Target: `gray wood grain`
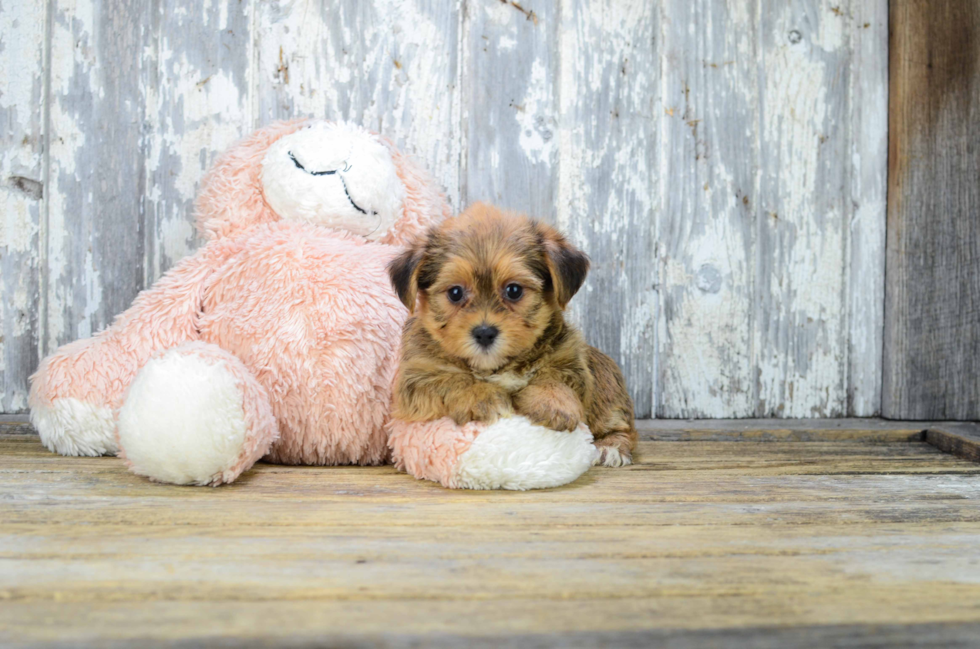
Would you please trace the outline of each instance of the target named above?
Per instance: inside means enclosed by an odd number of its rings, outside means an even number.
[[[946,2],[905,0],[890,5],[890,138],[883,390],[883,415],[893,418],[980,419],[980,186],[980,22],[980,2]]]
[[[460,175],[462,204],[487,201],[552,222],[557,217],[558,157],[558,94],[560,13],[556,4],[546,0],[514,3],[495,1],[469,2],[465,5],[461,46],[461,104],[463,132],[463,157]]]
[[[878,411],[881,344],[885,147],[883,91],[887,69],[881,58],[885,34],[884,3],[798,2],[800,3],[664,2],[664,139],[661,171],[666,178],[657,233],[661,260],[657,414],[666,417],[714,417],[737,416],[811,417],[873,414]]]
[[[47,11],[41,3],[17,3],[8,0],[0,4],[0,412],[21,412],[27,409],[28,376],[38,364],[38,306],[40,287],[42,210],[44,187],[44,84],[43,63]]]
[[[24,410],[28,374],[55,345],[95,333],[129,305],[136,292],[197,246],[190,209],[205,167],[237,137],[273,119],[308,115],[351,120],[387,134],[431,169],[456,208],[484,199],[558,223],[594,259],[592,277],[570,308],[570,318],[623,367],[640,416],[703,417],[872,415],[880,410],[882,378],[886,56],[886,0],[771,2],[580,0],[509,2],[494,0],[319,1],[54,0],[50,3],[0,4],[0,44],[32,65],[12,67],[2,60],[0,195],[5,204],[1,245],[0,411]],[[934,406],[969,367],[969,347],[948,346],[950,361],[927,377],[937,388],[921,398]],[[969,316],[972,302],[932,289],[924,294]],[[959,284],[969,284],[970,243],[958,243]],[[921,273],[929,268],[896,252],[896,272]],[[974,227],[965,222],[954,232],[965,241]],[[956,325],[941,339],[968,339]],[[923,368],[928,352],[907,352]],[[961,211],[974,200],[966,187]],[[967,156],[961,145],[946,156]]]
[[[834,647],[900,649],[927,647],[942,647],[946,649],[973,649],[980,641],[980,623],[950,621],[918,624],[844,624],[840,625],[764,626],[703,630],[699,629],[580,631],[540,634],[531,633],[489,636],[442,633],[412,634],[388,633],[363,636],[342,633],[314,638],[217,638],[212,636],[168,641],[166,646],[176,649],[234,648],[261,649],[276,647],[287,649],[312,649],[327,646],[341,646],[347,649],[412,649],[423,646],[435,649],[453,649],[464,646],[470,649],[591,649],[597,647],[616,647],[620,649],[808,649],[814,647]],[[10,647],[59,647],[113,649],[134,646],[127,641],[72,641],[16,644]]]
[[[649,417],[652,411],[657,299],[656,289],[655,216],[659,191],[657,168],[659,161],[659,52],[657,40],[659,12],[647,0],[569,0],[561,5],[560,161],[558,211],[558,225],[590,255],[592,266],[585,286],[570,304],[569,319],[582,329],[588,342],[611,356],[622,368],[638,417]]]
[[[756,413],[756,368],[752,366],[754,265],[754,228],[759,198],[759,94],[758,9],[754,3],[729,3],[722,0],[671,0],[663,4],[664,92],[662,103],[664,143],[660,171],[664,179],[657,235],[661,266],[657,417],[745,417]]]
[[[860,417],[877,416],[881,410],[881,387],[884,309],[885,219],[886,209],[888,142],[887,106],[888,102],[888,0],[864,0],[851,3],[852,20],[848,26],[851,43],[850,82],[848,101],[849,153],[846,170],[850,183],[850,200],[845,202],[846,226],[850,235],[846,302],[848,361],[846,386],[847,415]]]
[[[847,92],[849,85],[849,58],[846,36],[850,21],[850,4],[831,0],[812,0],[791,3],[763,0],[760,10],[761,67],[759,133],[761,143],[760,194],[755,203],[756,252],[753,363],[759,381],[755,416],[823,417],[844,415],[846,411],[847,331],[845,295],[848,236],[845,168],[850,154],[847,124]]]
[[[45,324],[41,348],[42,355],[71,340],[87,337],[107,326],[115,315],[127,308],[144,283],[144,253],[142,201],[144,194],[144,156],[141,133],[142,107],[140,95],[141,35],[148,22],[145,4],[120,0],[53,0],[50,39],[50,129],[47,135],[49,172],[46,196],[47,226],[47,283],[40,302]]]
[[[947,422],[930,425],[926,431],[925,440],[931,445],[945,452],[973,462],[980,462],[980,424],[969,422]]]
[[[145,173],[145,284],[151,284],[176,261],[195,249],[199,243],[195,230],[192,206],[203,174],[215,157],[235,141],[253,129],[250,85],[251,21],[247,5],[237,0],[197,3],[180,0],[154,0],[150,3],[149,22],[142,51],[141,94],[143,101]]]

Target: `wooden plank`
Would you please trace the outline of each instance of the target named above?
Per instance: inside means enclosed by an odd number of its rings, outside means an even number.
[[[664,138],[660,173],[665,179],[657,237],[662,264],[656,412],[658,417],[749,417],[756,412],[756,373],[752,366],[754,220],[759,196],[759,96],[758,7],[753,3],[731,3],[720,0],[669,0],[663,4],[664,92],[662,103]]]
[[[463,154],[460,174],[462,206],[477,201],[487,201],[552,222],[556,221],[558,188],[558,90],[560,13],[555,3],[544,0],[523,0],[519,2],[492,2],[466,3],[461,44],[461,104],[463,131]]]
[[[847,331],[845,288],[849,233],[846,164],[852,153],[848,141],[849,52],[847,39],[851,4],[832,0],[813,0],[795,3],[763,1],[760,9],[761,65],[764,72],[760,90],[760,195],[755,204],[756,215],[755,319],[752,364],[758,373],[756,416],[797,417],[837,417],[846,413]]]
[[[650,37],[659,31],[657,6],[645,0],[568,0],[561,5],[561,43],[558,225],[590,255],[592,266],[585,286],[571,303],[568,318],[582,329],[588,342],[611,356],[622,368],[638,417],[649,417],[652,411],[657,296],[656,292],[655,209],[659,196],[657,167],[659,163],[659,40]]]
[[[932,425],[926,430],[925,441],[942,451],[973,462],[980,462],[980,424],[963,422],[945,422]]]
[[[874,438],[858,443],[854,438],[826,441],[809,440],[805,445],[777,437],[746,437],[741,441],[760,444],[749,449],[745,445],[711,441],[689,440],[684,444],[658,441],[642,443],[637,466],[656,471],[671,472],[694,470],[709,471],[714,475],[777,476],[850,475],[877,474],[886,471],[891,474],[980,474],[980,467],[943,454],[921,442],[921,434],[915,443],[889,444],[883,448]],[[8,457],[3,470],[27,473],[43,465],[48,472],[85,473],[96,483],[106,486],[126,475],[123,467],[117,464],[82,460],[56,468],[51,467],[48,455],[38,457],[25,449],[33,449],[35,440],[24,438],[15,443],[7,440]],[[360,485],[363,472],[359,468],[345,471],[331,471],[326,474]],[[390,487],[380,492],[362,493],[363,502],[373,502],[372,495],[391,496]],[[627,484],[637,477],[608,476],[606,480]],[[392,475],[394,470],[385,469],[377,473],[367,472],[364,479],[374,479],[379,475]],[[9,478],[30,489],[30,475]],[[711,491],[690,489],[689,493],[693,498],[700,494],[712,499]],[[289,477],[296,471],[287,471],[282,480],[305,480],[300,477]],[[125,478],[126,485],[139,485],[142,480]],[[315,470],[307,473],[310,480],[322,478]],[[263,500],[263,491],[253,492],[252,496],[258,501]],[[60,488],[51,487],[49,493],[60,493]],[[262,472],[278,470],[262,466]]]
[[[875,419],[808,419],[786,420],[763,419],[709,420],[665,420],[637,419],[636,424],[641,439],[660,442],[673,441],[683,442],[694,441],[816,442],[905,443],[926,441],[926,430],[968,425],[961,422],[905,422]],[[26,415],[0,415],[0,426],[5,426],[3,434],[35,434]]]
[[[458,53],[460,1],[414,0],[392,4],[383,0],[330,2],[277,0],[255,4],[255,86],[254,107],[256,126],[275,119],[311,116],[353,121],[392,138],[404,150],[414,153],[447,189],[452,205],[459,205],[460,136],[459,132]]]
[[[928,424],[921,422],[901,422],[872,419],[799,419],[793,420],[751,419],[717,420],[637,420],[637,428],[641,439],[656,441],[743,441],[822,442],[903,443],[924,441],[924,434]]]
[[[53,0],[50,34],[49,167],[46,191],[46,289],[40,304],[44,324],[41,342],[42,356],[67,341],[90,336],[111,322],[113,317],[127,308],[143,285],[143,223],[144,163],[141,132],[143,115],[140,87],[141,35],[148,22],[146,5],[122,0]]]
[[[885,291],[885,239],[886,197],[888,182],[888,0],[865,0],[851,3],[847,30],[850,36],[851,63],[848,72],[849,77],[847,126],[850,130],[850,155],[847,161],[850,201],[844,205],[850,247],[847,270],[847,308],[848,328],[847,351],[847,415],[851,417],[873,417],[881,413],[882,335],[884,327]]]
[[[43,72],[47,13],[45,3],[6,3],[0,6],[0,133],[0,412],[22,412],[27,410],[28,377],[37,365],[39,326],[37,308],[40,284],[44,181],[44,102],[46,97]]]
[[[849,251],[847,274],[847,408],[846,415],[853,417],[877,416],[881,411],[881,387],[884,311],[885,239],[888,145],[887,103],[888,99],[888,0],[863,0],[849,4],[850,15],[845,27],[850,39],[850,54],[847,125],[850,151],[845,167],[850,184],[846,191],[850,195],[844,204]]]
[[[0,414],[0,435],[37,435],[30,423],[26,415],[4,415]]]
[[[835,419],[783,419],[688,420],[638,419],[636,425],[641,439],[649,441],[760,441],[805,442],[904,443],[925,441],[926,429],[962,425],[957,422],[906,422],[876,419],[839,418]],[[10,426],[2,430],[4,434],[36,434],[31,427],[27,415],[0,415],[0,426]]]
[[[194,606],[177,603],[99,606],[52,602],[41,605],[5,604],[6,618],[13,619],[12,638],[37,620],[48,620],[46,628],[19,637],[44,638],[38,645],[28,642],[10,646],[97,647],[146,646],[148,638],[178,649],[232,645],[245,648],[338,646],[354,648],[410,649],[414,647],[496,649],[540,648],[587,649],[611,646],[624,649],[724,647],[735,649],[772,649],[847,646],[888,649],[921,647],[974,648],[980,635],[980,623],[949,621],[913,624],[898,623],[818,625],[783,627],[768,625],[732,628],[577,631],[582,619],[599,619],[611,623],[652,616],[665,617],[678,611],[651,600],[618,602],[618,609],[606,602],[570,603],[558,606],[550,602],[482,602],[478,605],[422,602],[385,607],[396,629],[405,618],[414,618],[415,632],[386,632],[376,628],[365,634],[356,632],[379,609],[366,603],[328,604],[321,602],[273,602],[251,603],[226,602]],[[88,639],[93,633],[66,641],[59,633],[62,626],[49,621],[62,619],[86,620],[86,628],[110,633],[115,642]],[[549,633],[536,632],[542,625],[531,617],[554,611],[562,614],[565,629]],[[503,626],[507,619],[516,632],[491,636],[460,628],[463,618],[479,629]],[[269,630],[270,620],[288,627],[293,635],[287,640]],[[693,607],[704,605],[696,598],[686,603]],[[180,635],[185,629],[192,629],[199,635]],[[205,621],[213,617],[210,629]]]
[[[143,197],[145,214],[145,284],[150,285],[175,262],[196,248],[199,243],[194,224],[193,203],[203,174],[216,156],[239,138],[252,130],[250,79],[251,67],[251,21],[248,8],[238,0],[197,3],[184,0],[153,0],[149,10],[150,25],[146,31],[141,63],[142,75],[140,90],[145,102],[145,193]]]
[[[883,279],[883,191],[885,156],[882,98],[886,82],[882,45],[885,37],[884,2],[848,3],[826,0],[792,3],[730,3],[699,0],[664,4],[664,139],[661,174],[666,178],[658,234],[662,266],[656,414],[663,417],[819,417],[878,412],[882,311],[877,310]]]
[[[893,418],[924,419],[980,419],[980,245],[980,132],[974,127],[980,120],[980,3],[903,0],[890,3],[890,137],[883,391],[883,415]]]
[[[970,640],[980,619],[980,557],[975,540],[980,531],[980,467],[919,444],[641,443],[640,464],[624,469],[597,469],[567,488],[526,493],[450,491],[382,468],[258,466],[241,481],[218,490],[155,485],[128,473],[117,458],[63,458],[46,453],[35,438],[3,435],[0,439],[0,601],[0,642],[5,644],[163,642],[205,645],[331,644],[399,646],[403,643],[505,646],[531,640],[544,647],[602,640],[617,645],[661,639],[698,646],[732,636],[745,646],[792,646],[816,639],[865,638],[900,647],[902,638]]]

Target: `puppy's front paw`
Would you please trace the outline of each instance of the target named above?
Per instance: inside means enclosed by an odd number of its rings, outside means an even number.
[[[450,405],[453,419],[459,426],[472,421],[487,423],[494,423],[499,419],[513,414],[513,408],[511,400],[508,394],[491,386],[477,385],[468,394],[460,396],[456,403]]]
[[[519,413],[524,415],[534,423],[558,431],[572,431],[578,427],[583,418],[582,406],[576,394],[568,387],[560,383],[531,384],[517,395],[516,401]]]
[[[547,407],[542,407],[531,413],[525,413],[532,422],[545,427],[558,431],[571,431],[576,429],[579,425],[581,420],[577,414],[556,409],[549,410]]]
[[[599,453],[593,463],[594,466],[619,467],[627,466],[632,464],[632,454],[627,450],[623,450],[614,446],[596,446]]]

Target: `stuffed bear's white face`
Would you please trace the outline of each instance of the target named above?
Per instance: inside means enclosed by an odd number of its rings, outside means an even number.
[[[345,124],[318,121],[276,141],[269,149],[262,163],[261,179],[266,200],[272,209],[284,220],[307,222],[348,231],[374,241],[384,235],[401,215],[405,188],[398,176],[389,151],[375,136],[359,128]]]

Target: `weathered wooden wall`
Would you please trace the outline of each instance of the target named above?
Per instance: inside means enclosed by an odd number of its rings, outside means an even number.
[[[189,209],[203,171],[217,153],[241,135],[275,118],[308,115],[355,120],[393,137],[432,168],[456,207],[481,198],[530,212],[560,225],[593,256],[594,272],[570,311],[592,342],[617,358],[624,367],[640,416],[701,417],[874,415],[881,402],[887,104],[887,0],[340,0],[40,0],[18,3],[0,0],[0,164],[2,173],[0,411],[24,410],[28,375],[45,352],[104,327],[137,293],[197,245]]]
[[[888,204],[886,339],[889,352],[885,357],[883,411],[889,417],[913,419],[980,419],[980,0],[893,0],[891,7],[891,82],[890,105],[891,140]]]

